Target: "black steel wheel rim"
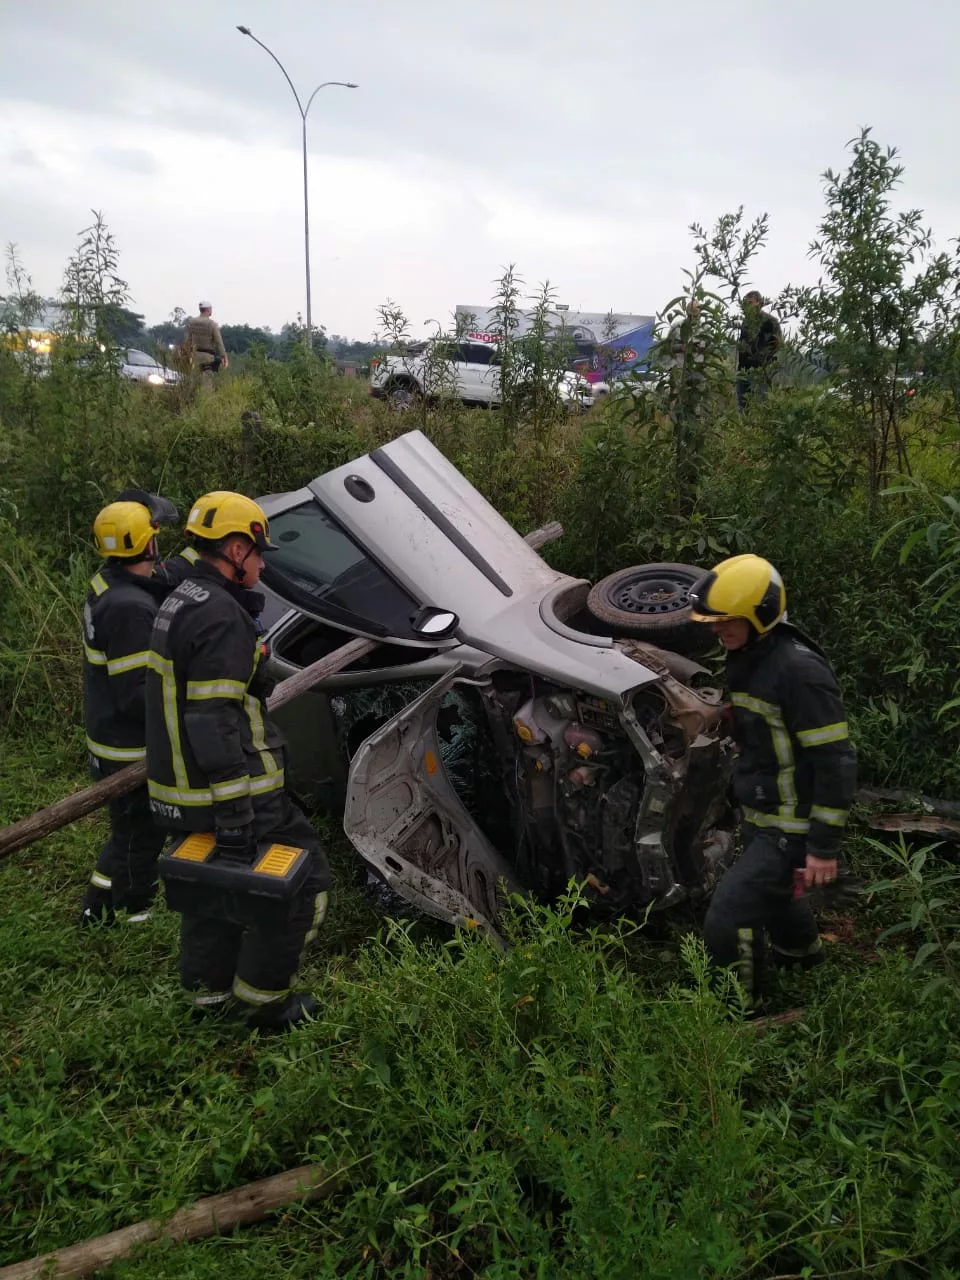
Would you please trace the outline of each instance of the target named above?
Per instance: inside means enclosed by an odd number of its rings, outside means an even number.
[[[672,577],[658,573],[649,576],[641,574],[612,585],[605,593],[609,604],[625,612],[640,616],[658,616],[679,612],[689,607],[689,589],[691,584],[680,582]]]

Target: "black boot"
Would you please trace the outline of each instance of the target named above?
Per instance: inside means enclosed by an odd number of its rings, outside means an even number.
[[[113,926],[116,922],[116,913],[109,899],[91,890],[85,897],[81,911],[77,919],[77,924],[82,928],[87,928],[99,925],[106,926]]]
[[[197,998],[191,994],[190,1018],[195,1022],[214,1024],[222,1022],[227,1023],[242,1019],[242,1009],[239,1002],[231,996],[225,999],[212,999],[208,997]]]
[[[252,1028],[270,1031],[285,1031],[305,1021],[312,1020],[319,1009],[319,1003],[315,997],[307,993],[292,993],[284,999],[263,1007],[248,1016],[248,1025]]]
[[[827,955],[821,939],[818,938],[806,952],[793,952],[775,945],[770,946],[770,956],[776,966],[786,970],[798,970],[806,971],[814,968],[825,962]]]

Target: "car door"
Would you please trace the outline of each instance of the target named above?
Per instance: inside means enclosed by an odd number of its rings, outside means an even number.
[[[347,759],[371,729],[393,715],[456,662],[446,651],[463,647],[453,640],[423,639],[410,626],[422,603],[396,581],[323,505],[310,488],[261,500],[269,521],[273,549],[260,582],[266,598],[260,619],[269,651],[268,670],[273,679],[282,680],[332,652],[357,635],[379,641],[376,649],[273,714],[289,743],[289,765],[296,789],[337,812],[342,804]]]
[[[444,762],[446,752],[437,720],[445,701],[456,689],[459,672],[454,669],[374,732],[358,747],[349,769],[343,827],[353,846],[393,889],[421,911],[452,924],[482,927],[498,938],[498,920],[508,894],[523,892],[512,865],[496,850],[465,807],[451,781]]]
[[[473,342],[467,342],[462,345],[463,362],[460,367],[462,371],[461,378],[464,387],[469,388],[469,392],[464,392],[462,398],[473,403],[490,404],[496,399],[497,382],[495,366],[491,363],[495,353],[490,345]]]

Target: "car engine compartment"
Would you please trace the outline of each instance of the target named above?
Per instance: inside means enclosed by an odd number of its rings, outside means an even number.
[[[733,750],[723,731],[717,692],[694,691],[669,673],[669,654],[663,654],[661,680],[636,692],[627,711],[604,699],[554,686],[527,673],[498,670],[481,693],[500,762],[503,786],[519,836],[515,850],[500,850],[514,864],[516,877],[546,899],[557,897],[571,879],[584,883],[599,909],[615,913],[650,902],[664,906],[708,890],[733,844],[725,798]],[[624,642],[624,650],[649,667],[652,646]]]

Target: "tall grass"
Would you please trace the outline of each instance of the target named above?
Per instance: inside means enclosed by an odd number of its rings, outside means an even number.
[[[176,989],[176,920],[161,910],[142,932],[77,933],[70,922],[105,827],[95,816],[16,856],[0,870],[0,1033],[9,1045],[0,1072],[0,1261],[10,1261],[122,1225],[308,1159],[342,1171],[346,1189],[330,1204],[293,1210],[264,1230],[178,1249],[154,1245],[112,1272],[127,1277],[247,1275],[721,1278],[957,1275],[960,1219],[960,1054],[954,945],[959,914],[953,871],[942,849],[892,858],[884,847],[852,842],[849,855],[880,884],[862,918],[832,917],[831,966],[774,990],[775,1008],[804,1001],[802,1021],[757,1036],[705,985],[702,951],[676,927],[651,935],[628,924],[591,932],[575,926],[575,896],[550,908],[517,907],[506,955],[479,938],[383,921],[363,898],[355,862],[327,824],[338,876],[329,922],[304,976],[321,998],[322,1018],[281,1041],[242,1039],[226,1025],[192,1023]],[[911,495],[870,517],[863,495],[834,461],[829,401],[785,391],[760,411],[711,423],[695,509],[676,514],[669,430],[612,406],[588,416],[505,433],[497,413],[428,406],[419,425],[519,528],[560,517],[567,535],[547,553],[566,570],[593,578],[629,563],[669,558],[707,565],[727,553],[757,549],[784,570],[793,618],[826,644],[844,687],[865,777],[948,789],[958,780],[955,745],[939,736],[935,715],[953,686],[954,605],[934,612],[917,586],[933,565],[875,545]],[[259,493],[287,490],[406,429],[408,423],[312,362],[252,370],[208,389],[117,388],[67,368],[33,380],[0,354],[0,824],[22,816],[73,787],[80,774],[79,611],[92,562],[87,531],[100,504],[133,482],[171,494],[184,508],[200,490],[223,486]]]

